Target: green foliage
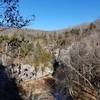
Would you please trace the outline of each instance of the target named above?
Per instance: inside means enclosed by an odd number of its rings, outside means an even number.
[[[63,33],[66,38],[69,36],[69,32],[67,31]]]
[[[12,35],[14,36],[9,37],[9,41],[7,42],[10,49],[12,50],[17,49],[21,46],[21,42],[17,36],[16,35]]]
[[[42,47],[39,43],[38,41],[36,48],[35,49],[35,54],[34,65],[37,66],[38,66],[42,64],[45,65],[42,67],[48,66],[48,64],[52,61],[53,57],[53,55],[49,52],[42,48]]]
[[[4,41],[8,41],[9,39],[10,38],[6,35],[0,35],[0,43],[2,43]]]
[[[30,41],[25,41],[21,44],[20,51],[20,56],[23,57],[27,56],[32,49],[32,43],[28,42]]]
[[[28,54],[32,49],[32,43],[29,41],[24,39],[26,38],[22,35],[21,34],[20,38],[15,34],[9,37],[7,36],[9,35],[1,35],[0,38],[0,43],[5,42],[8,44],[8,53],[9,51],[13,53],[16,49],[17,51],[20,50],[19,52],[21,53],[19,54],[21,57],[25,57],[27,54],[28,56]],[[20,48],[20,49],[19,50],[19,48]]]
[[[4,39],[4,38],[1,34],[0,39],[0,43],[2,43]]]
[[[80,29],[73,29],[69,32],[73,35],[79,35],[80,33]]]

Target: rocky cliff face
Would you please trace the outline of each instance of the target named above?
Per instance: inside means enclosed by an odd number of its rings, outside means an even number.
[[[11,78],[15,78],[18,83],[25,82],[23,81],[28,81],[35,80],[47,75],[51,75],[53,71],[51,68],[47,68],[43,71],[40,69],[38,69],[38,71],[35,70],[33,66],[26,64],[27,65],[17,64],[18,65],[13,64],[9,66],[8,65],[6,69],[9,74],[9,75]]]
[[[0,81],[1,79],[0,86],[0,99],[3,100],[36,100],[43,99],[43,100],[45,99],[54,100],[54,96],[51,93],[53,92],[53,88],[55,83],[55,81],[52,76],[51,73],[52,75],[52,70],[48,69],[44,69],[46,70],[43,72],[41,70],[36,72],[32,66],[28,65],[15,65],[13,64],[9,66],[0,66],[1,67],[0,72]]]

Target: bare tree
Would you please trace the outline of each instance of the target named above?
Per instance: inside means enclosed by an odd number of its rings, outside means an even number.
[[[21,14],[20,16],[19,7],[19,0],[0,0],[0,5],[1,9],[0,7],[1,11],[0,20],[0,25],[1,27],[10,28],[18,28],[16,29],[21,28],[28,25],[33,19],[34,21],[35,16],[33,15],[32,17],[34,18],[28,19],[24,18]]]

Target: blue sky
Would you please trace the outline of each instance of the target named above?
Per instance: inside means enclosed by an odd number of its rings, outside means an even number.
[[[31,14],[35,14],[36,18],[34,22],[31,25],[30,23],[30,28],[37,29],[48,30],[52,30],[61,29],[76,25],[83,23],[90,22],[100,17],[100,0],[20,0],[20,7],[22,15],[26,16],[27,17],[31,16]]]

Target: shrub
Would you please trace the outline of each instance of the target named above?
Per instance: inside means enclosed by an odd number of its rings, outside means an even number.
[[[80,29],[73,29],[70,31],[72,35],[79,35],[80,33]]]
[[[42,47],[39,43],[40,42],[38,42],[35,49],[35,54],[34,52],[35,56],[34,61],[34,66],[40,66],[42,63],[43,67],[49,66],[47,65],[52,61],[53,57],[53,55],[49,52],[43,48]]]
[[[6,35],[0,35],[0,42],[1,44],[4,40],[5,41],[9,40],[9,37]]]
[[[32,49],[32,43],[31,43],[27,41],[25,43],[24,41],[21,45],[20,50],[20,56],[23,57],[27,56]]]

